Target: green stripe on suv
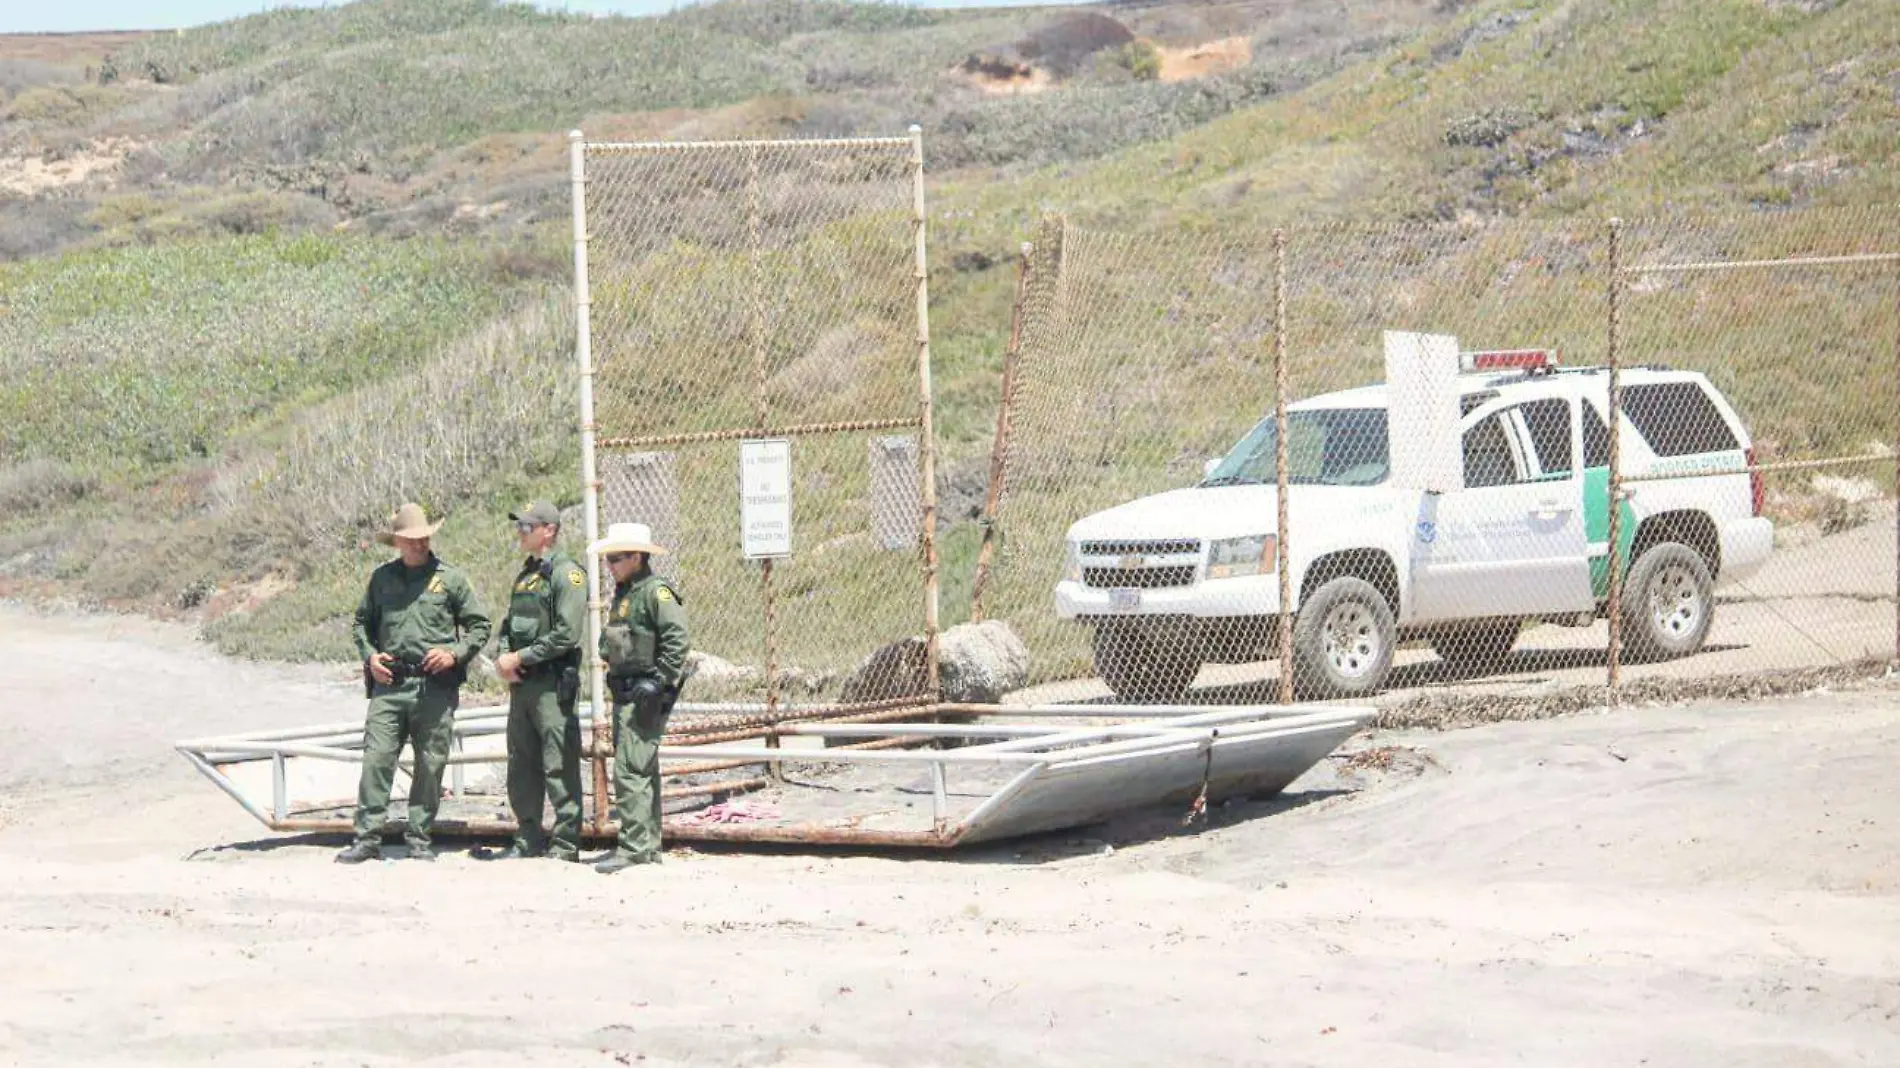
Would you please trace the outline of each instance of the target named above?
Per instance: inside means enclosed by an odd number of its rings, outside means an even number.
[[[1594,547],[1607,544],[1609,537],[1609,470],[1607,466],[1585,469],[1583,490],[1586,544],[1590,547],[1590,574],[1594,595],[1598,600],[1607,599],[1609,588],[1609,556],[1607,551],[1599,552]],[[1621,505],[1618,553],[1624,574],[1628,571],[1631,550],[1636,534],[1637,522],[1634,509],[1626,499]]]

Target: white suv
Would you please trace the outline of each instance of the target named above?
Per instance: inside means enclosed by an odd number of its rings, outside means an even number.
[[[1459,671],[1482,671],[1502,663],[1527,621],[1584,626],[1605,614],[1608,588],[1608,375],[1602,368],[1557,368],[1547,352],[1466,354],[1466,371],[1455,376],[1463,487],[1446,493],[1390,486],[1389,388],[1379,385],[1319,396],[1288,406],[1289,542],[1296,686],[1306,698],[1360,696],[1381,689],[1399,642],[1422,637]],[[1269,415],[1193,486],[1146,497],[1081,519],[1069,530],[1065,572],[1054,593],[1059,615],[1091,626],[1096,671],[1124,701],[1172,701],[1185,692],[1204,663],[1241,663],[1270,658],[1278,606],[1275,419]],[[1625,478],[1713,469],[1737,474],[1628,482],[1620,523],[1626,645],[1632,659],[1684,656],[1702,648],[1715,608],[1713,587],[1754,574],[1771,554],[1774,529],[1762,513],[1762,487],[1747,430],[1727,400],[1699,373],[1639,367],[1622,373],[1621,463]]]

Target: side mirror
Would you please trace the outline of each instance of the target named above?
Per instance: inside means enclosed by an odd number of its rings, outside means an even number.
[[[1219,466],[1222,461],[1219,457],[1207,459],[1203,465],[1203,478],[1211,477],[1213,473]]]

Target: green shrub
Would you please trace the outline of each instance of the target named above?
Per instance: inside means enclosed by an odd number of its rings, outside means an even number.
[[[20,121],[62,123],[75,121],[86,114],[86,104],[67,88],[45,86],[26,89],[10,102],[4,114],[8,121]]]
[[[1120,48],[1117,55],[1118,61],[1136,81],[1153,81],[1158,80],[1161,68],[1159,52],[1152,42],[1144,40],[1135,40],[1127,43]]]
[[[0,293],[6,293],[8,315],[0,316],[0,457],[42,457],[129,470],[154,469],[184,459],[214,455],[232,438],[287,404],[307,404],[353,386],[404,372],[497,305],[506,289],[495,272],[481,269],[488,252],[477,245],[418,239],[396,244],[358,237],[266,235],[182,240],[155,246],[88,252],[55,260],[0,267]]]

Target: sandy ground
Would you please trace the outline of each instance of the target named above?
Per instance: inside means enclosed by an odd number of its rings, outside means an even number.
[[[180,736],[329,719],[352,682],[338,671],[225,663],[163,624],[0,611],[0,1064],[728,1064],[802,1066],[1061,1065],[1633,1065],[1729,1068],[1900,1064],[1900,690],[1878,689],[1742,708],[1647,709],[1445,733],[1363,736],[1277,801],[1230,804],[1193,832],[1172,811],[950,858],[675,850],[664,866],[610,878],[552,862],[488,866],[455,849],[433,866],[398,860],[352,869],[330,863],[334,841],[267,835],[167,749]]]

